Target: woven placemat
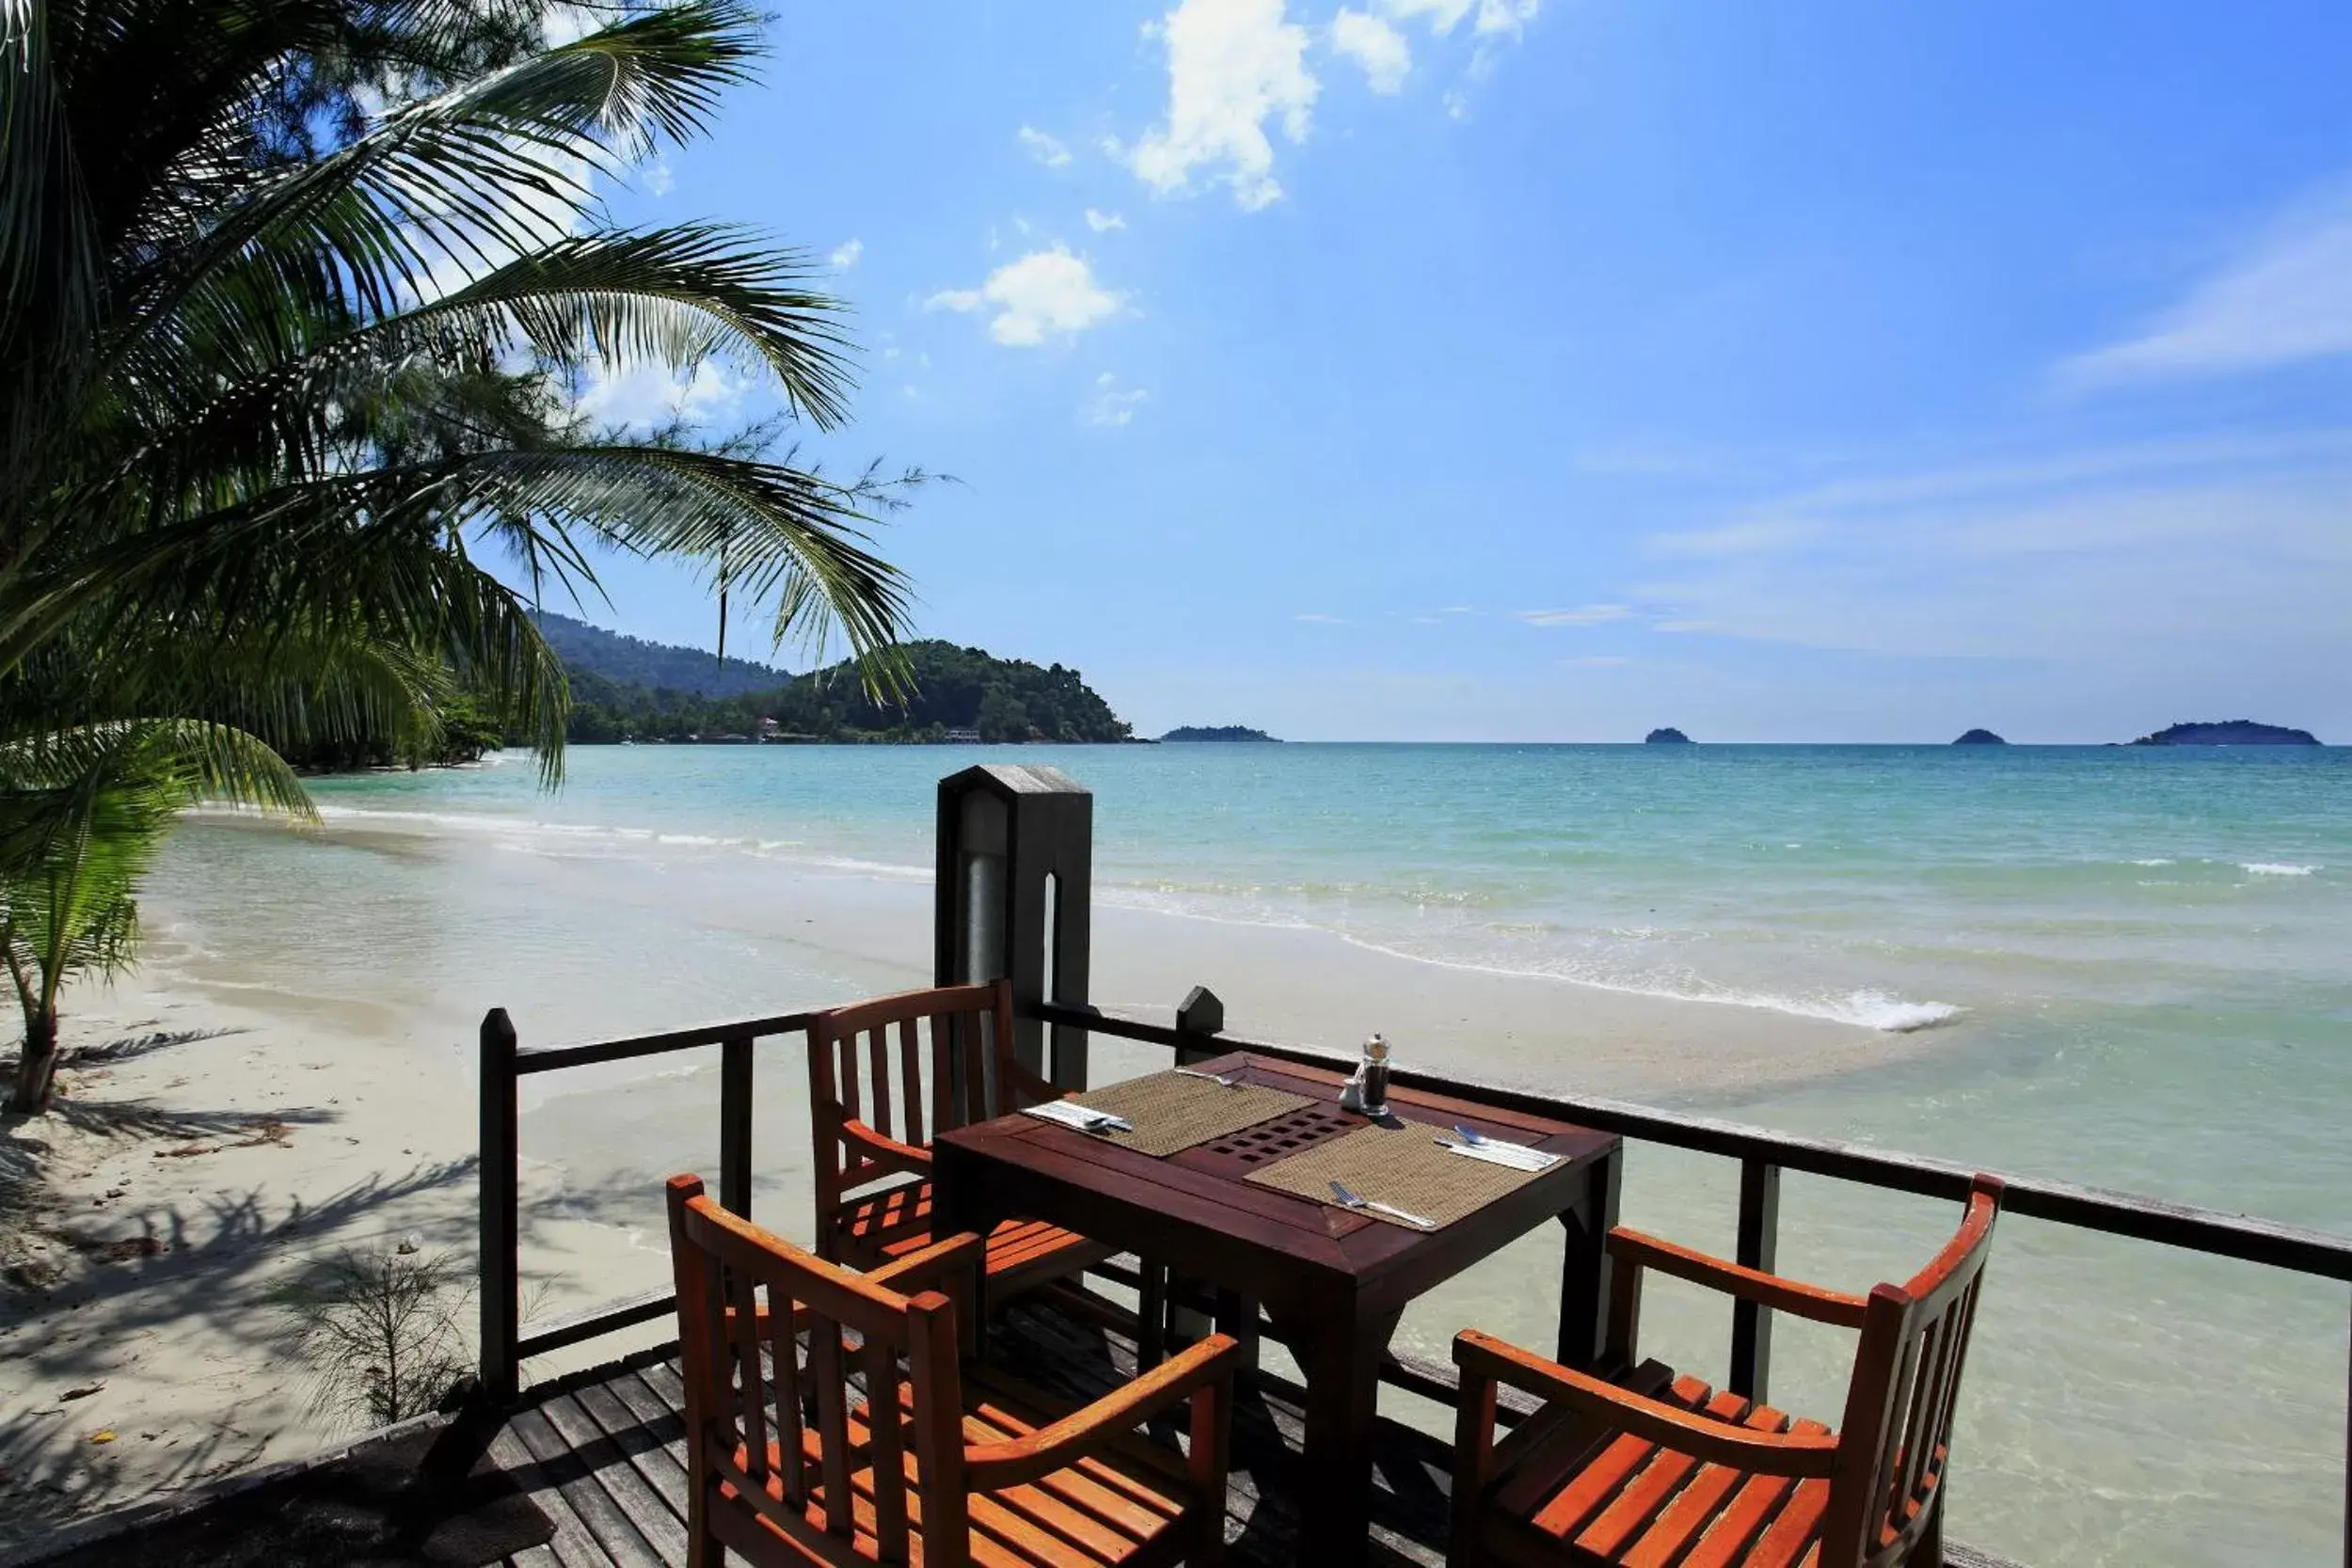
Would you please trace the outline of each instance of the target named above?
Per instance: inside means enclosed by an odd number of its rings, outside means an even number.
[[[1087,1108],[1117,1115],[1133,1124],[1134,1132],[1097,1134],[1148,1155],[1163,1157],[1254,1125],[1309,1103],[1308,1097],[1259,1085],[1243,1085],[1228,1089],[1208,1079],[1162,1072],[1084,1092],[1076,1101]]]
[[[1250,1175],[1249,1181],[1339,1207],[1328,1184],[1336,1179],[1365,1199],[1385,1202],[1426,1218],[1438,1228],[1467,1216],[1541,1173],[1517,1170],[1451,1153],[1438,1142],[1440,1128],[1406,1122],[1395,1127],[1369,1125],[1312,1148]],[[1412,1231],[1422,1228],[1370,1209],[1354,1211]]]

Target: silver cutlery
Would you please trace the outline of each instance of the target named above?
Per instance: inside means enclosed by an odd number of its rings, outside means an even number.
[[[1427,1218],[1376,1200],[1366,1199],[1335,1179],[1328,1183],[1336,1199],[1343,1207],[1375,1211],[1425,1229],[1436,1229],[1435,1222]]]
[[[1440,1145],[1517,1168],[1536,1171],[1549,1169],[1559,1157],[1524,1145],[1514,1144],[1486,1137],[1466,1125],[1456,1124],[1453,1130],[1459,1142],[1449,1146],[1443,1138],[1437,1140]]]
[[[1175,1074],[1213,1082],[1221,1087],[1230,1089],[1239,1086],[1239,1078],[1201,1071],[1186,1068],[1179,1067],[1172,1069]]]

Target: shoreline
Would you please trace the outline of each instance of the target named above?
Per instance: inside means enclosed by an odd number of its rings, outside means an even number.
[[[510,1007],[528,1045],[565,1043],[832,1003],[928,983],[931,891],[926,880],[757,863],[700,862],[685,891],[594,859],[542,863],[516,895],[557,920],[565,901],[630,897],[644,916],[636,969],[600,970],[592,953],[552,969],[560,929],[503,953],[469,949],[473,969],[370,973],[366,949],[328,954],[290,982],[201,913],[159,904],[156,934],[140,973],[67,998],[63,1113],[8,1125],[0,1158],[39,1173],[38,1233],[8,1243],[14,1288],[0,1299],[2,1546],[133,1498],[167,1494],[340,1440],[364,1424],[311,1403],[309,1372],[289,1356],[274,1296],[324,1256],[342,1249],[470,1253],[474,1227],[472,1032],[484,999]],[[1924,1048],[1918,1037],[1752,1008],[1632,995],[1562,978],[1486,973],[1379,950],[1327,930],[1245,924],[1114,904],[1094,910],[1093,996],[1106,1009],[1165,1020],[1194,983],[1218,991],[1233,1034],[1348,1049],[1377,1027],[1417,1064],[1470,1076],[1619,1096],[1734,1097],[1905,1058]],[[716,1071],[699,1063],[644,1061],[534,1081],[524,1109],[527,1316],[548,1316],[660,1281],[659,1187],[668,1170],[704,1164]],[[771,1046],[760,1066],[758,1191],[762,1215],[790,1235],[805,1231],[807,1136],[800,1073]],[[345,816],[311,836],[350,853],[469,857],[462,833],[363,827]],[[650,983],[675,956],[741,942],[759,954],[723,989]],[[1093,1053],[1099,1081],[1152,1069],[1158,1053],[1104,1039]]]

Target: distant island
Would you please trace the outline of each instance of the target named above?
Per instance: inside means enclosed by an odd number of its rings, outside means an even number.
[[[2203,746],[2276,745],[2316,746],[2322,744],[2308,731],[2238,720],[2223,721],[2178,723],[2128,743],[2134,746]]]
[[[1959,746],[1996,746],[2008,744],[2001,736],[1983,728],[1971,728],[1955,739],[1951,744]]]
[[[1168,732],[1160,737],[1165,742],[1230,742],[1279,743],[1278,738],[1259,729],[1237,725],[1219,726],[1181,726]]]
[[[1644,743],[1653,745],[1670,744],[1675,745],[1692,744],[1689,736],[1678,729],[1671,727],[1653,729],[1645,737]]]
[[[801,674],[729,659],[725,668],[708,652],[643,641],[550,615],[541,621],[565,667],[574,703],[565,736],[571,744],[645,743],[746,744],[804,742],[892,743],[1118,743],[1132,739],[1132,730],[1073,668],[997,657],[978,648],[929,640],[904,645],[913,688],[900,705],[868,699],[850,661]],[[741,681],[756,677],[760,688],[739,690]]]

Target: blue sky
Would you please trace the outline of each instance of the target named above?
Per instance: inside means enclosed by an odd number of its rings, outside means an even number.
[[[829,256],[865,352],[856,427],[821,446],[842,467],[877,455],[957,475],[885,530],[884,550],[915,577],[922,632],[1078,668],[1146,733],[1183,722],[1251,722],[1297,738],[1609,740],[1676,723],[1702,740],[1940,740],[1978,723],[2029,740],[2121,739],[2176,720],[2252,716],[2352,742],[2352,8],[2336,4],[1666,4],[1660,0],[1297,0],[814,5],[783,6],[766,84],[731,96],[709,140],[669,154],[612,200],[623,221],[733,218]],[[590,620],[708,646],[715,616],[704,589],[679,574],[614,563]],[[718,370],[686,388],[623,374],[591,390],[608,417],[650,418],[675,399],[722,423],[764,406],[758,388]]]

